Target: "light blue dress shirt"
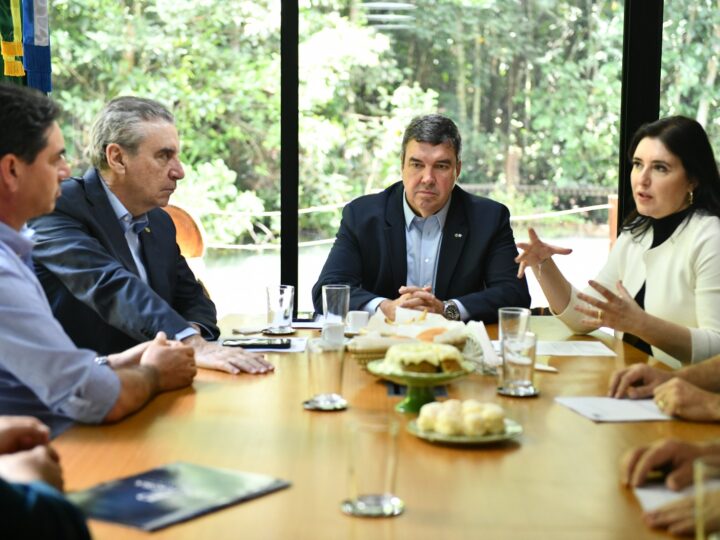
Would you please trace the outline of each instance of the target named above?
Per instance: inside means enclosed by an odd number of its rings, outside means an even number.
[[[421,287],[430,286],[434,291],[441,241],[442,243],[442,233],[449,208],[450,200],[435,214],[425,218],[415,215],[404,196],[403,199],[403,207],[406,226],[405,230],[407,251],[407,274],[406,285]]]
[[[144,283],[148,284],[148,280],[147,271],[143,262],[139,235],[149,224],[149,220],[146,214],[134,218],[115,194],[111,191],[101,176],[101,184],[106,194],[120,225],[124,231],[124,235],[141,279]],[[177,333],[174,337],[178,341],[200,333],[195,328],[188,326],[189,327]]]
[[[403,209],[406,227],[407,270],[406,285],[421,287],[430,286],[434,292],[438,266],[440,249],[442,242],[442,233],[451,202],[451,197],[438,212],[425,218],[416,215],[407,201],[405,193],[403,193]],[[386,298],[378,297],[363,305],[362,309],[372,314],[376,311],[379,305]],[[453,299],[460,311],[461,319],[465,321],[469,319],[469,314],[466,308],[457,300]]]
[[[120,392],[120,380],[112,369],[95,363],[96,352],[77,348],[54,317],[44,292],[31,268],[30,257],[33,243],[26,228],[21,234],[0,221],[0,415],[33,415],[49,425],[54,437],[76,421],[87,423],[100,423],[115,404]]]
[[[141,279],[144,283],[148,283],[147,272],[143,263],[140,243],[138,234],[150,224],[146,213],[135,219],[124,206],[117,196],[113,193],[102,178],[101,184],[106,194],[116,216],[124,232],[124,235]]]

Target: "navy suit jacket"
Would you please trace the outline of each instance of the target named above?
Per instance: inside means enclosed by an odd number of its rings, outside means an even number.
[[[0,478],[0,518],[3,522],[3,538],[23,538],[51,540],[91,540],[83,513],[58,491],[42,481],[35,481],[28,484],[8,483]]]
[[[83,178],[71,178],[62,183],[62,193],[53,212],[29,223],[35,231],[33,257],[36,273],[43,286],[55,316],[78,347],[88,348],[103,354],[118,352],[155,336],[158,331],[163,331],[171,338],[194,322],[202,324],[204,338],[215,339],[219,336],[214,303],[206,296],[180,252],[175,239],[175,227],[167,213],[158,208],[148,212],[149,224],[139,235],[149,285],[141,280],[123,232],[95,169],[89,169]]]
[[[529,307],[530,301],[526,280],[517,278],[518,266],[513,260],[518,254],[509,220],[510,214],[504,205],[486,198],[473,196],[455,185],[444,228],[439,257],[434,295],[441,300],[457,299],[464,305],[473,320],[481,320],[488,323],[497,322],[497,308],[508,306]],[[316,312],[322,313],[321,285],[338,283],[351,285],[350,310],[356,310],[377,296],[394,299],[399,296],[398,289],[407,282],[406,228],[403,210],[403,185],[399,181],[380,193],[361,197],[345,206],[341,224],[329,256],[313,289],[313,301]]]

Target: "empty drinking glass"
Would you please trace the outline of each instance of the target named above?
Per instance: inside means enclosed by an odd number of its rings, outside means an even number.
[[[322,338],[314,338],[308,340],[306,349],[308,362],[312,397],[303,403],[304,408],[308,410],[331,411],[343,410],[347,408],[347,401],[341,396],[344,360],[344,342],[337,342],[327,341]]]
[[[368,517],[389,517],[401,514],[404,509],[404,502],[395,495],[395,484],[398,454],[397,449],[397,439],[399,427],[397,419],[386,414],[366,414],[352,420],[349,426],[348,448],[349,452],[348,483],[348,498],[341,503],[342,512],[350,515]]]
[[[267,317],[268,327],[266,332],[276,334],[287,334],[293,332],[292,323],[292,319],[294,303],[294,287],[290,285],[267,286]]]
[[[349,285],[337,284],[322,285],[322,296],[324,320],[326,323],[333,322],[340,322],[344,324],[348,312],[349,306],[350,289]]]

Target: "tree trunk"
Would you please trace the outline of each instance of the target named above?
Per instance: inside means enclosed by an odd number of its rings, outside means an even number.
[[[705,82],[702,87],[704,90],[700,97],[696,119],[702,126],[707,126],[710,102],[710,92],[714,87],[718,69],[717,60],[717,55],[720,53],[718,45],[718,40],[720,40],[720,25],[714,25],[713,32],[715,38],[712,45],[713,53],[707,61],[707,74],[705,78]],[[720,0],[717,3],[717,8],[720,8]]]
[[[353,23],[357,23],[359,14],[358,4],[357,0],[348,0],[348,20]]]
[[[456,97],[458,104],[458,120],[460,124],[464,124],[467,118],[467,106],[466,91],[465,72],[466,60],[465,53],[464,34],[462,20],[459,12],[456,22],[455,43],[456,65]]]
[[[472,113],[472,130],[473,134],[479,133],[480,129],[482,98],[482,82],[481,75],[483,67],[482,56],[483,30],[481,25],[478,25],[477,34],[475,38],[474,50],[473,75],[473,90]]]

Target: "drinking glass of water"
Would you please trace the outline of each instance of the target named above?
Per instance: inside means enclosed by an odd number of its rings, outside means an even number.
[[[536,335],[530,331],[511,336],[505,336],[502,342],[503,358],[502,370],[498,393],[504,395],[518,397],[528,397],[535,396],[539,393],[534,384],[534,378],[536,350]]]

